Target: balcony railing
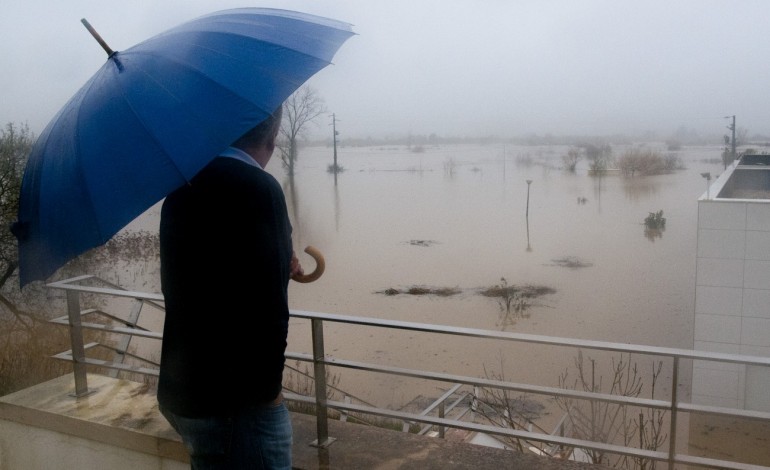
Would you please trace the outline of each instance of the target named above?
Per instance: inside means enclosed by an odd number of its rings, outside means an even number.
[[[714,459],[680,453],[677,444],[679,416],[685,413],[729,417],[770,422],[770,413],[733,408],[697,405],[680,399],[681,363],[687,360],[769,367],[770,358],[557,337],[486,330],[294,310],[290,313],[293,318],[310,320],[313,354],[286,352],[286,358],[313,364],[315,397],[285,392],[287,400],[312,405],[317,421],[317,438],[313,444],[323,448],[335,440],[328,433],[329,410],[336,410],[344,420],[353,414],[379,417],[407,423],[422,423],[421,434],[434,427],[442,437],[447,427],[515,439],[528,443],[543,443],[541,451],[550,448],[590,450],[666,463],[671,470],[676,464],[696,467],[733,469],[770,469],[766,467],[731,461]],[[398,330],[479,339],[488,342],[512,342],[651,356],[670,363],[670,396],[666,399],[655,399],[535,385],[369,363],[328,356],[325,351],[324,325],[328,323],[354,325],[377,329]],[[160,364],[128,353],[131,339],[135,337],[162,340],[162,334],[138,327],[140,314],[148,308],[163,312],[163,296],[158,294],[127,291],[90,276],[83,276],[48,284],[50,288],[66,290],[68,314],[52,322],[69,326],[72,349],[54,357],[73,362],[77,397],[89,394],[86,371],[89,366],[105,368],[115,374],[125,372],[157,376]],[[564,419],[550,432],[502,427],[463,420],[461,412],[451,419],[446,416],[461,400],[468,399],[477,407],[478,389],[511,391],[570,400],[584,400],[648,410],[658,410],[667,413],[667,442],[664,450],[652,450],[575,438],[565,431]],[[447,383],[448,391],[421,413],[396,411],[350,400],[336,401],[328,398],[331,385],[327,384],[327,366]],[[134,302],[128,314],[116,315],[94,308],[82,308],[83,295],[129,299]],[[85,329],[118,336],[117,344],[83,343]],[[85,352],[100,347],[112,349],[112,361],[90,357]]]

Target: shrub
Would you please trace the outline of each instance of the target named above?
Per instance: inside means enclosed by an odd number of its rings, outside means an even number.
[[[676,169],[681,167],[681,163],[679,159],[676,155],[667,155],[665,158],[659,151],[640,149],[632,149],[625,152],[618,160],[618,165],[623,174],[629,176],[633,176],[637,173],[643,175],[656,175],[670,173]]]
[[[663,215],[663,211],[661,210],[657,212],[650,212],[648,216],[644,219],[645,226],[649,229],[661,229],[665,228],[666,219]]]

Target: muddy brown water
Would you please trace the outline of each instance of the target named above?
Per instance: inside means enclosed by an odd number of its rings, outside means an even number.
[[[331,148],[306,149],[301,156],[293,191],[287,182],[285,187],[295,219],[295,242],[298,246],[313,245],[325,252],[328,272],[315,284],[290,286],[291,306],[297,309],[494,330],[670,347],[692,347],[697,199],[707,189],[701,172],[720,173],[719,147],[689,148],[675,153],[686,168],[668,175],[627,178],[613,171],[601,176],[590,175],[584,161],[573,174],[559,168],[567,146],[522,147],[493,145],[427,147],[416,153],[406,147],[338,148],[338,163],[346,170],[336,177],[326,171],[333,155]],[[409,332],[375,331],[327,325],[327,352],[338,357],[477,376],[493,368],[511,380],[555,386],[559,374],[572,364],[575,350],[430,337]],[[502,279],[510,285],[550,286],[556,292],[532,299],[523,318],[505,314],[497,299],[479,295],[479,290],[500,284]],[[351,383],[362,398],[393,407],[412,398],[411,381],[384,377],[378,382]],[[384,289],[406,290],[412,286],[458,289],[457,295],[382,295]],[[292,329],[290,345],[309,352],[309,326],[298,320]],[[666,229],[655,236],[645,232],[644,217],[661,209],[667,220]],[[309,257],[301,260],[312,267]]]

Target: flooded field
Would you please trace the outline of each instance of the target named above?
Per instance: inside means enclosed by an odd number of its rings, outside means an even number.
[[[697,198],[706,190],[702,172],[721,173],[720,147],[686,148],[675,153],[684,168],[667,175],[625,177],[614,171],[598,176],[589,174],[585,160],[574,173],[561,169],[566,146],[523,147],[491,145],[487,146],[428,146],[417,151],[403,146],[338,149],[338,163],[345,171],[335,177],[326,171],[334,156],[331,148],[304,149],[292,187],[277,165],[271,169],[284,184],[295,221],[295,243],[298,249],[311,244],[325,253],[327,272],[317,283],[290,286],[290,304],[296,309],[495,330],[659,346],[692,348]],[[504,364],[507,379],[554,386],[560,373],[571,365],[575,352],[528,346],[495,345],[427,338],[408,332],[371,333],[360,328],[327,326],[327,352],[338,357],[416,368],[479,376]],[[340,386],[379,404],[396,406],[413,398],[415,390],[401,380],[383,376],[381,383],[359,383],[343,375]],[[496,298],[480,295],[481,291],[504,283],[513,286],[543,286],[553,291],[528,301],[524,315],[508,314]],[[309,352],[309,325],[299,320],[291,328],[290,349]],[[665,229],[655,235],[645,231],[644,218],[661,209],[667,221]],[[409,295],[408,290],[416,286],[429,290],[452,289],[453,295]],[[660,144],[639,144],[669,154]],[[625,149],[613,148],[616,157]],[[312,267],[310,257],[301,260]]]

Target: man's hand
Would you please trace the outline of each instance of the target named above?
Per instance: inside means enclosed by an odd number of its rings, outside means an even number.
[[[325,261],[323,255],[317,249],[312,246],[307,246],[304,251],[308,254],[313,257],[316,262],[315,270],[309,274],[305,274],[294,253],[293,254],[290,268],[292,273],[296,272],[298,274],[292,274],[291,280],[292,279],[297,282],[304,283],[314,282],[316,280],[321,277],[325,269]]]
[[[297,275],[303,275],[304,273],[303,269],[297,257],[295,252],[293,250],[290,265],[290,279]]]

